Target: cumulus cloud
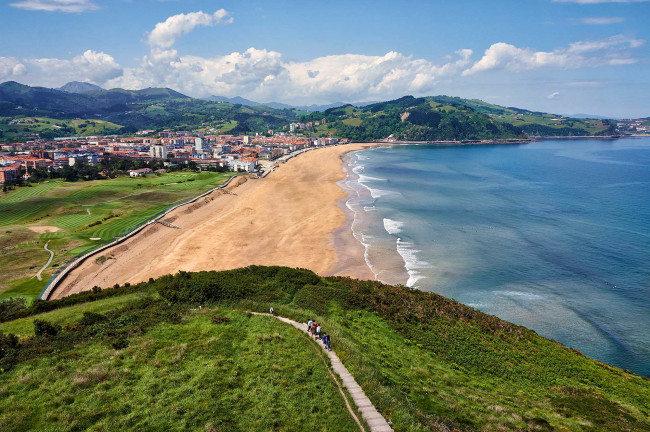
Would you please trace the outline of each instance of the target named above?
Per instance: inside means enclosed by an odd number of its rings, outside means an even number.
[[[9,4],[10,6],[27,10],[46,11],[51,11],[75,13],[98,9],[98,6],[92,0],[24,0]]]
[[[164,49],[172,47],[177,40],[183,35],[188,33],[198,26],[210,26],[216,24],[228,24],[233,22],[233,18],[229,17],[229,13],[225,9],[220,9],[212,14],[208,14],[203,12],[195,12],[171,16],[163,22],[157,23],[153,30],[148,34],[148,42],[150,46]]]
[[[115,78],[122,75],[123,71],[120,65],[116,63],[113,57],[102,52],[87,50],[83,54],[70,59],[45,58],[29,59],[25,60],[29,67],[29,73],[31,76],[31,81],[39,80],[39,85],[57,86],[69,81],[77,80],[82,81],[88,81],[100,85],[111,79]]]
[[[556,92],[558,91],[552,93],[547,96],[547,99],[552,100],[557,98],[560,94],[560,92]]]
[[[140,68],[127,69],[123,76],[110,81],[107,85],[137,88],[154,85],[169,86],[191,95],[204,96],[214,94],[230,96],[242,95],[262,101],[281,100],[299,103],[307,103],[314,100],[332,101],[339,100],[366,100],[379,97],[400,96],[411,93],[424,93],[432,91],[439,79],[458,74],[471,63],[471,50],[461,50],[456,53],[457,57],[441,65],[395,52],[389,52],[381,56],[348,54],[319,57],[304,62],[286,61],[279,52],[250,48],[246,51],[210,58],[191,56],[179,56],[175,50],[152,50],[149,56],[145,57]]]
[[[21,63],[18,59],[11,57],[0,57],[0,82],[7,80],[12,80],[17,78],[25,74],[26,70],[25,65]]]
[[[587,17],[582,19],[581,22],[585,24],[596,25],[606,25],[620,23],[624,22],[624,18],[620,17],[616,17],[612,16],[613,17]]]
[[[603,40],[574,42],[567,47],[548,52],[538,51],[528,48],[521,48],[502,42],[494,44],[487,49],[482,58],[469,68],[463,71],[463,75],[467,76],[480,72],[496,69],[505,69],[513,71],[520,71],[541,68],[552,68],[571,69],[585,67],[631,64],[638,61],[624,50],[632,48],[637,48],[644,44],[643,40],[633,39],[618,35]]]

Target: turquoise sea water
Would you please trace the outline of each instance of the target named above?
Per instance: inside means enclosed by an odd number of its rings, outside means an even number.
[[[343,185],[351,192],[346,204],[354,214],[353,233],[366,247],[366,260],[378,279],[391,283],[401,283],[442,294],[483,311],[527,327],[585,353],[591,357],[650,377],[650,138],[615,140],[555,140],[519,145],[450,147],[408,145],[376,148],[350,154],[347,158],[349,174]]]

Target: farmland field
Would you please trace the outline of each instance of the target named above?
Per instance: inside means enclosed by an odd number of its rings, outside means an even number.
[[[121,235],[177,202],[197,195],[222,183],[230,174],[206,172],[175,172],[143,178],[121,177],[109,180],[66,182],[59,180],[52,180],[29,187],[22,187],[5,194],[0,194],[0,273],[4,276],[0,282],[0,298],[22,296],[30,300],[36,297],[52,274],[76,255],[98,244],[103,243]],[[43,247],[46,243],[55,255],[51,265],[42,273],[42,282],[34,277],[39,270],[47,261],[49,254]]]

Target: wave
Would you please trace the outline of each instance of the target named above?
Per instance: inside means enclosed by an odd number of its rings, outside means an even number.
[[[416,249],[414,243],[403,241],[399,238],[397,240],[397,250],[405,263],[405,268],[409,276],[408,280],[406,284],[409,287],[413,287],[422,279],[427,277],[419,270],[433,268],[433,265],[425,261],[421,261],[416,254],[423,252],[420,250]]]
[[[405,223],[400,221],[393,220],[386,218],[383,219],[383,224],[386,231],[387,232],[392,235],[396,235],[402,232],[402,228],[404,227]]]

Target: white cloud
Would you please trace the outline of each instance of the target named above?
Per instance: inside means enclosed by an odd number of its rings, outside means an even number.
[[[586,17],[582,19],[581,18],[581,22],[585,24],[596,25],[606,25],[620,23],[624,22],[624,18],[620,17]]]
[[[100,85],[104,84],[107,81],[122,75],[123,71],[119,64],[116,63],[113,57],[102,52],[87,50],[81,55],[75,57],[70,60],[64,59],[49,58],[29,59],[25,60],[29,68],[30,81],[36,81],[40,85],[51,86],[55,87],[69,81],[88,81]]]
[[[23,75],[26,71],[25,65],[21,63],[18,59],[11,57],[0,57],[0,81],[11,80],[15,79]]]
[[[284,60],[279,52],[250,48],[242,53],[236,52],[227,55],[210,58],[191,56],[179,56],[175,50],[152,50],[149,56],[145,57],[140,68],[127,69],[123,76],[110,81],[107,85],[134,88],[157,85],[167,86],[194,96],[207,96],[213,94],[229,96],[241,95],[262,101],[282,100],[297,103],[310,103],[314,101],[362,100],[431,92],[440,78],[457,75],[470,64],[471,49],[457,51],[457,59],[441,65],[436,65],[424,59],[417,59],[395,52],[390,52],[382,56],[347,54],[321,57],[302,62]]]
[[[208,14],[203,12],[193,12],[185,14],[179,14],[171,16],[164,21],[157,24],[148,36],[148,42],[152,47],[165,48],[170,48],[183,35],[191,31],[198,26],[210,26],[216,24],[228,24],[233,22],[233,18],[228,16],[230,14],[222,8],[212,14]]]
[[[98,9],[98,6],[92,0],[24,0],[9,4],[11,6],[28,10],[65,12],[72,13],[81,12]]]
[[[582,41],[571,43],[567,48],[559,48],[550,52],[538,51],[528,48],[521,48],[502,42],[494,44],[487,49],[481,59],[463,72],[465,76],[488,70],[501,69],[516,71],[530,70],[540,68],[553,68],[570,69],[611,65],[633,64],[637,62],[626,49],[638,48],[645,43],[641,40],[628,38],[621,35],[617,35],[606,39],[594,41]]]
[[[556,92],[558,91],[552,93],[547,96],[547,99],[552,100],[557,98],[560,94],[560,92]]]

